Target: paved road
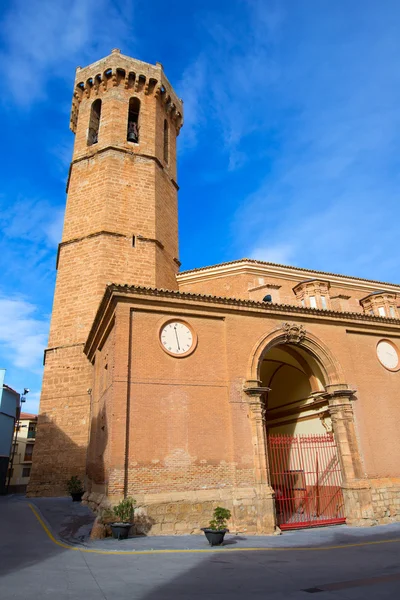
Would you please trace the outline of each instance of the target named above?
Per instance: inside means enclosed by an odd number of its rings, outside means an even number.
[[[338,538],[354,544],[360,542],[360,546],[342,545],[339,549],[303,550],[291,548],[284,550],[280,539],[281,547],[267,550],[232,552],[230,544],[224,549],[203,554],[194,552],[138,555],[102,554],[70,550],[59,546],[50,539],[26,502],[16,498],[0,498],[0,600],[27,600],[53,598],[60,600],[166,600],[227,599],[276,600],[309,599],[313,593],[321,594],[321,599],[346,600],[398,599],[400,595],[400,542],[387,542],[383,538],[400,539],[400,525],[368,530],[353,530],[343,538],[344,528]],[[322,530],[302,533],[300,538],[325,541],[327,534]],[[157,538],[152,538],[152,546],[157,547]],[[289,539],[296,541],[294,532]],[[275,538],[263,538],[266,542]],[[369,540],[381,543],[369,544]]]

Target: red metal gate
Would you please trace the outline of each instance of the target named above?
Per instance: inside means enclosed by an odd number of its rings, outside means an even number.
[[[342,478],[335,440],[332,433],[324,434],[300,435],[294,436],[279,434],[268,436],[269,455],[271,479],[271,484],[275,492],[277,523],[282,530],[287,529],[345,523],[344,504],[341,483]]]

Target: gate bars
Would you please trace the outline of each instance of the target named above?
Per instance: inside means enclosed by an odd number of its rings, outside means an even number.
[[[282,530],[306,527],[345,523],[344,503],[341,485],[342,477],[335,440],[332,433],[325,434],[299,435],[272,434],[268,435],[268,439],[271,479],[271,484],[275,492],[277,523]]]

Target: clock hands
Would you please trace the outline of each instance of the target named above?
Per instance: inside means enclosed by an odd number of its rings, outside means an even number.
[[[177,329],[177,325],[174,326],[174,327],[177,343],[178,347],[178,351],[180,351],[179,338],[178,339]]]

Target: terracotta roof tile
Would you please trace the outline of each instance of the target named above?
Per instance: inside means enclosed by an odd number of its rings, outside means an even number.
[[[350,279],[383,285],[394,285],[399,286],[400,284],[367,279],[359,277],[328,272],[288,265],[246,258],[225,262],[184,271],[181,271],[177,276],[192,273],[204,271],[218,267],[232,265],[240,263],[249,263],[257,265],[257,264],[285,268],[295,271],[304,271],[321,275],[339,277],[346,279]]]

